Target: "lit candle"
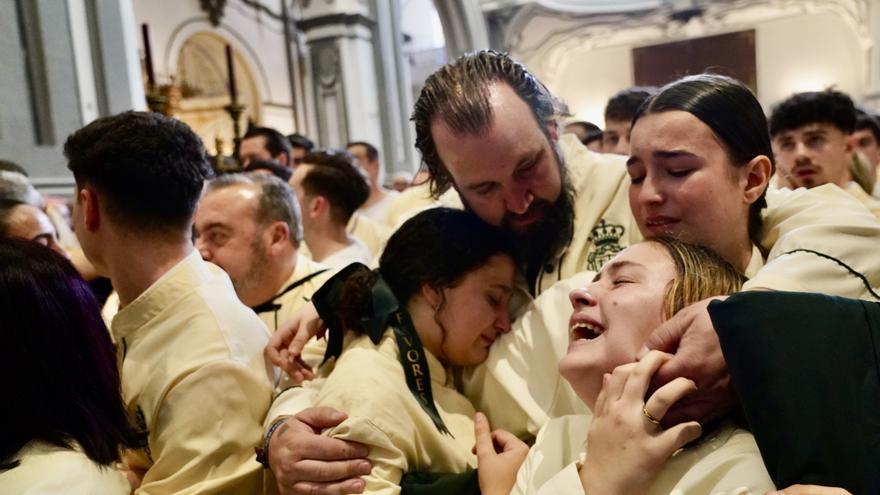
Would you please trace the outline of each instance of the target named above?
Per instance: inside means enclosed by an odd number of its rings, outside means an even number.
[[[228,43],[225,48],[226,60],[227,64],[228,80],[228,84],[230,96],[233,103],[237,102],[237,91],[236,87],[233,54],[231,46]]]
[[[151,94],[155,88],[155,79],[149,34],[149,29],[147,23],[142,23],[142,32],[145,56],[145,65],[147,74],[148,86],[148,90]]]

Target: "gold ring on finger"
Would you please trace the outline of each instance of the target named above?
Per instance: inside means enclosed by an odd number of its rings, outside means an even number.
[[[642,411],[647,420],[654,424],[658,426],[661,424],[659,419],[655,417],[647,410],[647,406],[645,404]]]

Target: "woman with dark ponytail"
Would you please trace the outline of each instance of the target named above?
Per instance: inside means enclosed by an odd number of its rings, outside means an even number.
[[[368,446],[372,472],[364,477],[366,493],[399,493],[402,474],[413,471],[456,473],[475,467],[473,422],[474,408],[454,387],[452,367],[477,365],[485,360],[493,340],[510,329],[508,305],[514,283],[513,249],[506,235],[467,212],[444,208],[426,210],[404,223],[388,241],[377,270],[372,271],[362,265],[351,265],[328,282],[314,297],[315,305],[330,330],[327,357],[338,356],[333,371],[319,393],[316,404],[346,411],[349,419],[323,433],[332,437],[358,442]],[[343,330],[349,331],[343,344]]]

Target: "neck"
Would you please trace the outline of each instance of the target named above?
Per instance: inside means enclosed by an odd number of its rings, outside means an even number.
[[[313,260],[319,262],[336,252],[349,246],[355,241],[347,232],[345,225],[337,225],[329,223],[322,226],[314,226],[304,232],[304,239],[312,255]]]
[[[120,308],[132,302],[179,262],[191,253],[194,248],[189,238],[183,237],[179,239],[160,240],[154,239],[132,238],[128,241],[120,242],[115,249],[111,248],[105,258],[108,273],[114,288],[119,295],[120,303]]]
[[[435,313],[432,307],[421,296],[413,296],[407,306],[407,310],[410,314],[413,324],[425,350],[429,352],[445,365],[447,360],[442,350],[443,332],[434,317]]]
[[[247,306],[252,307],[266,302],[273,298],[277,293],[285,288],[285,284],[290,278],[296,269],[297,252],[291,245],[291,250],[270,261],[269,267],[265,272],[265,278],[259,283],[257,283],[254,290],[247,294],[240,294],[241,301]]]
[[[712,247],[721,257],[727,261],[736,269],[743,274],[751,261],[752,251],[752,243],[747,234],[738,237],[739,241],[723,246]]]

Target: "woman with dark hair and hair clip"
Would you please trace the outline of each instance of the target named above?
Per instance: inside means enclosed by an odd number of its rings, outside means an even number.
[[[473,423],[474,407],[454,387],[451,367],[476,365],[484,361],[495,338],[510,330],[508,304],[514,282],[512,247],[506,235],[468,212],[444,208],[426,210],[404,223],[389,239],[375,272],[359,264],[351,265],[326,283],[312,300],[330,329],[327,356],[340,356],[316,399],[316,406],[329,406],[346,411],[348,418],[337,426],[324,431],[327,436],[358,442],[368,446],[372,472],[364,477],[366,493],[399,493],[402,475],[411,471],[459,473],[475,466]],[[342,329],[354,330],[342,349]]]
[[[589,285],[571,292],[569,349],[559,364],[559,371],[594,415],[573,415],[550,419],[541,429],[521,468],[520,464],[527,447],[511,435],[499,430],[490,435],[486,418],[477,418],[477,449],[482,494],[546,494],[581,493],[610,495],[623,494],[762,494],[773,488],[752,435],[726,420],[704,431],[697,422],[683,423],[665,430],[659,424],[669,406],[696,389],[694,381],[681,377],[649,394],[652,374],[672,356],[654,350],[639,361],[636,356],[653,330],[684,307],[707,297],[726,295],[739,290],[745,278],[728,263],[710,250],[662,236],[629,247],[604,266]],[[500,456],[493,447],[493,440],[504,447]]]
[[[137,436],[129,424],[121,396],[115,350],[90,289],[67,259],[36,243],[4,238],[0,243],[0,338],[0,374],[8,378],[4,392],[11,402],[0,408],[0,493],[31,494],[128,494],[131,489],[125,478],[114,466],[123,448],[136,446]]]

